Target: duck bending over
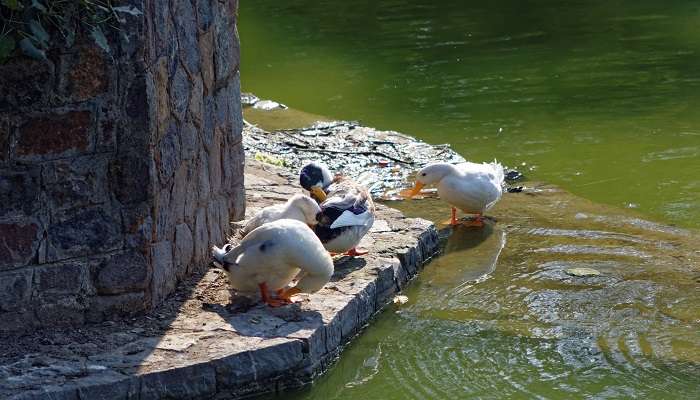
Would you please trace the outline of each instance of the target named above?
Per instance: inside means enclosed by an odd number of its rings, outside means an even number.
[[[253,230],[242,240],[238,246],[226,245],[222,248],[212,247],[212,255],[216,261],[220,263],[227,274],[230,285],[236,291],[244,295],[252,295],[259,290],[264,302],[273,307],[291,303],[291,297],[298,293],[313,293],[321,289],[330,279],[334,270],[332,259],[312,230],[305,223],[290,219],[282,219],[264,224]],[[299,280],[294,287],[286,287],[295,277]],[[270,291],[277,292],[277,299],[271,296]]]
[[[315,200],[308,196],[301,194],[295,194],[284,203],[270,206],[264,208],[248,221],[240,231],[241,234],[244,238],[249,232],[266,223],[282,219],[294,219],[305,223],[310,226],[316,225],[317,222],[316,217],[321,211],[321,209]]]
[[[468,214],[477,215],[471,225],[483,226],[483,214],[499,201],[503,192],[504,173],[502,165],[496,161],[489,163],[476,163],[468,162],[459,164],[437,163],[426,166],[418,172],[414,189],[401,193],[409,197],[417,195],[424,186],[432,184],[436,186],[439,197],[451,205],[451,217],[449,224],[458,225],[456,214],[458,209]]]
[[[337,175],[331,180],[331,184],[324,186],[326,182],[321,178],[333,176],[322,163],[311,163],[303,167],[300,176],[300,182],[303,187],[308,190],[320,201],[321,212],[317,216],[317,224],[314,228],[315,233],[329,252],[337,254],[343,253],[350,256],[364,255],[368,251],[357,249],[358,244],[371,228],[373,224],[376,210],[371,196],[366,188],[350,179]]]

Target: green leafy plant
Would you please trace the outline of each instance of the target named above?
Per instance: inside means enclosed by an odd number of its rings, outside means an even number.
[[[112,30],[121,32],[124,38],[129,40],[120,29],[126,15],[141,15],[141,11],[131,6],[114,6],[112,0],[0,0],[0,15],[2,19],[0,27],[0,64],[8,60],[18,50],[27,56],[41,60],[46,60],[46,52],[51,46],[62,42],[68,47],[72,46],[77,35],[88,34],[101,49],[110,54],[111,50],[105,32]]]

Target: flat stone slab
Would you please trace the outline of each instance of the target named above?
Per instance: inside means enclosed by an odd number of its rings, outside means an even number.
[[[64,329],[46,329],[22,336],[0,335],[0,398],[5,399],[187,399],[210,398],[219,395],[232,398],[302,386],[324,371],[350,339],[370,321],[438,250],[438,233],[427,220],[406,218],[398,211],[379,204],[374,228],[361,245],[371,251],[368,255],[357,258],[344,257],[335,261],[336,270],[331,282],[318,293],[301,297],[301,301],[293,305],[272,309],[253,300],[231,296],[224,272],[214,268],[197,273],[184,282],[166,302],[148,314],[128,320]],[[301,190],[295,182],[296,177],[279,168],[250,160],[246,166],[248,217],[264,206],[282,201]]]

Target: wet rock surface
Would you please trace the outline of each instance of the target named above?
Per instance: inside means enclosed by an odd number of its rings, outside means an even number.
[[[370,250],[369,255],[359,258],[343,257],[335,260],[336,272],[330,283],[318,293],[299,296],[299,303],[272,310],[254,300],[232,296],[224,272],[215,268],[196,273],[179,286],[173,295],[151,313],[132,319],[70,329],[41,330],[25,335],[3,334],[0,338],[0,398],[7,399],[103,399],[211,398],[217,395],[231,398],[301,386],[326,369],[349,340],[380,310],[392,300],[394,296],[438,250],[437,233],[432,224],[426,220],[405,218],[399,211],[379,205],[376,226],[360,245]],[[295,183],[296,177],[283,169],[250,160],[246,166],[247,216],[268,205],[280,202],[301,190]],[[0,306],[4,308],[9,297],[25,298],[30,276],[19,275],[4,283]],[[40,278],[66,281],[66,302],[79,302],[81,293],[92,288],[77,287],[59,276],[47,275]],[[110,269],[116,258],[93,266],[100,280],[114,279],[118,271]],[[114,297],[116,306],[133,301],[124,297],[135,293],[103,295],[103,299]],[[134,275],[133,280],[125,283],[140,288],[142,277]],[[86,275],[87,271],[76,266],[76,275]],[[114,287],[106,284],[97,286],[97,290]]]
[[[269,163],[282,165],[296,172],[307,160],[320,160],[326,163],[331,171],[348,176],[367,186],[373,196],[382,199],[395,199],[398,190],[406,187],[416,171],[429,163],[438,161],[453,163],[465,162],[465,159],[453,151],[449,145],[431,145],[406,135],[392,131],[384,131],[362,126],[355,122],[339,121],[318,122],[307,128],[267,131],[252,125],[246,126],[243,144],[247,153]],[[522,179],[523,175],[516,170],[509,170],[508,174],[514,182]]]

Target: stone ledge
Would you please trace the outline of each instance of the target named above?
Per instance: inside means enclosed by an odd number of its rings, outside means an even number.
[[[318,293],[303,297],[301,303],[276,309],[231,297],[224,273],[215,269],[200,272],[181,285],[163,305],[144,316],[121,322],[111,322],[68,330],[45,330],[22,336],[0,335],[0,399],[189,399],[222,396],[234,398],[298,387],[308,383],[325,371],[342,349],[392,298],[438,250],[438,234],[433,225],[426,220],[405,218],[399,211],[379,205],[375,227],[361,245],[370,249],[370,254],[361,258],[343,258],[336,261],[336,272],[331,282]],[[246,164],[248,214],[300,191],[293,183],[294,177],[280,169],[253,161]]]

